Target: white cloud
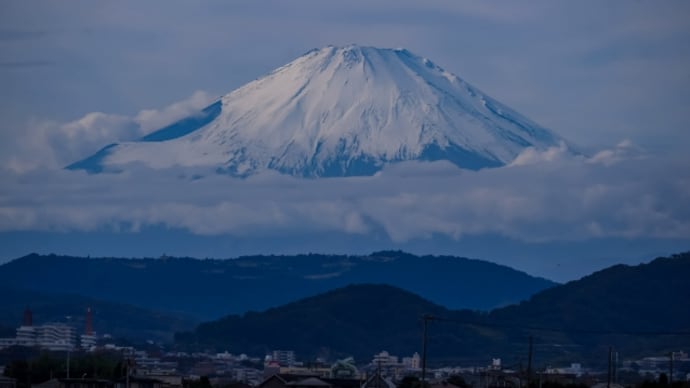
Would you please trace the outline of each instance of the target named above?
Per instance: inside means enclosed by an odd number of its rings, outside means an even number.
[[[136,138],[139,133],[138,125],[130,118],[124,116],[92,112],[74,121],[63,124],[50,121],[38,121],[34,120],[28,123],[25,129],[6,141],[1,147],[0,162],[6,167],[18,172],[24,172],[39,168],[58,168],[85,156],[87,152],[93,152],[106,144],[119,140],[127,140]]]
[[[613,148],[599,151],[589,159],[588,158],[587,163],[600,164],[605,166],[609,166],[628,159],[642,159],[646,157],[646,152],[641,148],[632,143],[633,142],[627,139],[618,144]]]
[[[623,142],[614,151],[598,153],[593,158],[553,156],[554,150],[547,150],[544,157],[534,154],[528,163],[476,172],[460,170],[446,162],[424,163],[409,162],[391,166],[375,176],[310,180],[298,179],[269,172],[242,180],[201,170],[138,170],[120,174],[88,175],[82,172],[37,170],[22,175],[5,169],[0,173],[3,184],[0,194],[0,232],[27,230],[91,231],[106,228],[136,230],[143,226],[156,225],[186,229],[198,235],[269,236],[280,234],[308,236],[316,232],[338,232],[346,234],[363,235],[382,232],[392,241],[401,242],[441,235],[456,239],[469,235],[498,234],[525,242],[570,241],[609,237],[690,239],[690,173],[686,167],[690,162],[687,156],[628,158],[619,151],[633,146]],[[191,179],[197,175],[205,175],[200,179]]]
[[[550,147],[543,151],[541,151],[532,147],[527,148],[523,151],[511,162],[509,166],[522,166],[547,162],[553,162],[562,160],[562,159],[571,157],[569,147],[563,142],[561,142],[558,147]]]
[[[13,171],[24,172],[39,168],[60,168],[94,153],[103,146],[116,142],[133,140],[200,111],[211,102],[212,98],[207,92],[197,91],[188,98],[158,110],[150,109],[140,111],[134,117],[96,112],[89,113],[78,119],[67,123],[59,123],[52,121],[40,121],[34,120],[28,123],[25,129],[7,140],[0,148],[0,163]]]

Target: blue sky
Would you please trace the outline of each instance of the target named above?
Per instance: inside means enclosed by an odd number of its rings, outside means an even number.
[[[615,239],[621,248],[620,261],[636,262],[646,254],[665,253],[690,244],[690,217],[685,205],[690,198],[686,151],[690,143],[690,44],[690,3],[683,1],[533,1],[529,2],[387,1],[220,1],[186,2],[180,1],[60,2],[23,0],[0,2],[0,158],[2,169],[0,240],[6,245],[0,261],[36,245],[36,250],[59,249],[31,232],[84,233],[119,228],[122,222],[135,232],[149,225],[183,228],[194,236],[225,236],[262,239],[283,229],[265,231],[276,219],[256,211],[270,201],[287,220],[284,226],[311,225],[302,232],[324,231],[354,235],[380,230],[388,244],[410,246],[410,241],[428,241],[438,234],[463,242],[471,236],[496,235],[531,246],[577,241],[584,247],[591,245],[591,257],[599,257],[602,239]],[[370,209],[356,189],[345,202],[329,186],[299,187],[321,194],[310,199],[324,206],[318,215],[308,215],[299,201],[283,201],[265,194],[276,187],[303,185],[272,176],[269,188],[259,189],[264,182],[246,184],[246,197],[260,197],[265,201],[226,209],[228,217],[248,219],[233,226],[224,221],[204,229],[192,220],[205,217],[201,210],[222,207],[221,198],[197,198],[187,183],[179,191],[191,193],[168,197],[146,184],[152,177],[103,178],[95,182],[58,171],[61,167],[90,154],[105,144],[139,135],[194,112],[215,97],[225,94],[314,48],[352,43],[382,47],[403,47],[428,58],[475,85],[488,94],[600,157],[599,163],[564,160],[556,150],[517,172],[491,172],[466,178],[495,197],[495,203],[511,204],[510,198],[525,199],[531,211],[520,215],[506,205],[500,213],[487,204],[485,214],[470,211],[448,197],[448,181],[438,181],[436,195],[408,189],[408,181],[373,183],[382,187],[401,185],[398,192],[377,197],[390,214]],[[577,267],[576,258],[562,258],[569,272],[551,274],[541,259],[521,264],[528,271],[568,279],[611,262],[616,255],[607,252],[607,261]],[[154,205],[113,187],[135,187],[148,198],[162,195],[178,217],[154,215]],[[401,208],[428,216],[425,227],[393,217],[404,201],[412,201]],[[427,203],[430,196],[451,210],[452,220]],[[579,203],[570,215],[565,209],[564,197]],[[540,247],[522,256],[548,257]],[[437,167],[441,176],[455,176],[443,166]],[[119,218],[115,215],[128,212],[142,217]],[[202,183],[211,187],[226,185],[215,180]],[[83,196],[84,207],[77,207],[73,198]],[[11,233],[25,233],[20,245]],[[482,219],[502,220],[485,226]],[[482,258],[481,248],[470,253]],[[330,222],[314,221],[332,217]]]

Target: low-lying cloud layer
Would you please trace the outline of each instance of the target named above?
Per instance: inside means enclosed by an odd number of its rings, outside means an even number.
[[[465,236],[496,234],[526,242],[566,241],[613,237],[620,238],[690,239],[690,156],[650,155],[627,140],[589,156],[574,155],[563,146],[541,151],[527,149],[508,167],[475,172],[462,170],[446,162],[427,163],[409,162],[389,166],[375,176],[305,180],[268,172],[245,179],[238,179],[206,170],[184,169],[154,170],[139,165],[119,174],[88,175],[81,171],[66,171],[61,168],[111,142],[136,138],[199,110],[212,100],[207,93],[198,92],[188,99],[159,110],[145,110],[132,117],[92,113],[70,123],[34,123],[7,153],[0,157],[3,167],[0,171],[0,232],[23,231],[91,231],[108,229],[136,231],[145,226],[160,226],[186,230],[199,235],[263,236],[325,232],[382,236],[396,243],[428,238],[438,235],[458,239]]]

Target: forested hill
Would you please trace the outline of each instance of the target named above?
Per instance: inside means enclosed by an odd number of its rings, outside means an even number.
[[[663,345],[671,349],[683,343],[690,348],[690,280],[690,251],[668,257],[655,259],[651,263],[634,266],[618,265],[596,272],[579,280],[540,292],[522,303],[495,310],[489,315],[493,322],[518,326],[557,328],[561,331],[541,334],[545,338],[572,340],[591,348],[615,345],[621,350],[635,351],[644,346],[651,348]],[[678,336],[673,333],[683,334]]]
[[[262,312],[250,312],[243,315],[231,315],[216,321],[201,324],[195,332],[181,333],[176,336],[177,344],[183,347],[187,346],[203,348],[229,349],[250,354],[261,354],[272,349],[294,349],[303,357],[329,356],[334,357],[353,355],[357,358],[368,357],[384,349],[396,354],[410,354],[419,350],[422,323],[421,316],[428,314],[475,319],[475,312],[453,312],[407,291],[387,285],[362,284],[344,287]],[[454,344],[461,339],[456,336]]]
[[[527,301],[493,311],[489,316],[496,321],[522,325],[558,327],[582,331],[645,332],[659,336],[665,332],[690,331],[690,266],[690,251],[665,258],[658,258],[648,263],[635,266],[617,265],[597,272],[578,280],[537,293]]]
[[[546,288],[552,287],[555,283],[503,266],[484,261],[457,257],[417,256],[397,251],[386,251],[364,256],[321,255],[317,254],[289,256],[255,256],[221,260],[182,258],[134,259],[110,258],[92,258],[31,254],[0,266],[0,284],[20,288],[52,293],[67,293],[140,306],[144,308],[185,313],[207,321],[229,314],[269,308],[354,283],[381,283],[400,287],[420,295],[434,302],[448,307],[487,310],[521,301]]]
[[[421,349],[422,315],[430,314],[434,317],[429,326],[429,355],[431,359],[449,359],[473,361],[491,356],[502,356],[507,366],[524,360],[529,336],[535,341],[535,362],[542,363],[577,359],[603,362],[609,346],[616,348],[623,357],[662,355],[671,350],[690,349],[690,313],[687,300],[690,295],[690,252],[667,258],[661,258],[639,266],[614,266],[579,280],[540,292],[528,301],[488,313],[450,310],[401,289],[380,285],[364,285],[350,286],[265,311],[229,316],[217,321],[202,324],[193,332],[180,333],[176,337],[178,346],[227,349],[237,352],[260,352],[276,348],[294,349],[304,357],[329,354],[338,356],[353,355],[357,358],[367,358],[384,349],[402,356]]]

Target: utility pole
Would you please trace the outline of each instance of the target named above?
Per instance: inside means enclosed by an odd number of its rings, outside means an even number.
[[[613,351],[611,346],[609,346],[608,359],[608,369],[607,384],[607,388],[611,388],[612,372],[612,353]]]
[[[533,336],[530,335],[529,338],[528,362],[527,371],[527,386],[529,387],[532,377],[532,371],[533,349]]]
[[[422,367],[421,388],[425,388],[426,374],[426,369],[427,347],[427,336],[428,322],[434,318],[430,315],[426,313],[423,317],[423,338],[422,361]]]
[[[128,357],[126,361],[126,383],[125,388],[130,388],[130,358]]]
[[[380,383],[381,385],[381,362],[380,357],[377,362],[377,375],[376,384],[376,388],[381,388]]]
[[[614,384],[618,384],[618,368],[617,370],[619,363],[619,354],[617,350],[615,353],[615,356],[613,368],[613,380]]]
[[[672,351],[670,352],[669,361],[670,361],[669,366],[669,385],[670,387],[673,383],[673,379],[674,359],[674,352]]]

